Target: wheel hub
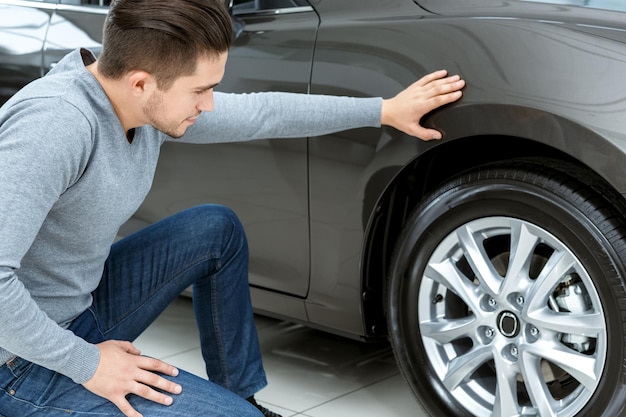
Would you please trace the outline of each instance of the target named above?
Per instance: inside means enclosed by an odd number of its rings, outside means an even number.
[[[521,326],[520,321],[514,313],[510,311],[504,311],[499,314],[497,321],[498,329],[502,335],[508,338],[514,338],[519,334]]]

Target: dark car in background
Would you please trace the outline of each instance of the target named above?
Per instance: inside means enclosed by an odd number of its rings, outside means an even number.
[[[221,90],[232,92],[277,90],[301,93],[389,97],[427,73],[442,67],[462,75],[467,84],[462,101],[430,113],[423,122],[444,132],[443,141],[422,142],[389,128],[352,130],[324,137],[201,146],[169,143],[164,146],[151,193],[132,220],[119,231],[123,235],[190,206],[208,202],[227,204],[240,215],[249,236],[251,289],[255,311],[364,341],[391,340],[399,366],[419,401],[432,416],[625,416],[626,388],[626,174],[626,4],[619,0],[254,0],[230,4],[237,31]],[[98,52],[108,2],[0,0],[0,99],[2,103],[25,83],[46,73],[67,51],[84,46]]]

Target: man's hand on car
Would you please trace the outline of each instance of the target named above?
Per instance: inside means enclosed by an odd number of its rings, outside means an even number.
[[[465,82],[457,75],[447,77],[447,70],[439,70],[425,76],[402,91],[394,97],[383,101],[381,121],[382,125],[389,125],[405,133],[423,140],[442,139],[442,133],[434,129],[424,128],[421,124],[422,117],[433,110],[443,105],[451,103],[461,98],[462,94],[461,89],[465,86]]]

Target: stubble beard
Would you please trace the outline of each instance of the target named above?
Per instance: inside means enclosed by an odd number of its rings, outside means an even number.
[[[181,138],[187,129],[180,129],[184,122],[176,124],[176,122],[164,122],[165,118],[164,111],[162,111],[163,107],[163,98],[162,94],[157,92],[152,94],[143,110],[144,115],[151,126],[165,134],[175,139]]]

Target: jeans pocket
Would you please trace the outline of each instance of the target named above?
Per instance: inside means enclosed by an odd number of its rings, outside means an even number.
[[[75,415],[64,406],[59,406],[58,402],[62,403],[71,402],[72,396],[60,398],[59,392],[64,393],[63,385],[59,387],[59,379],[64,377],[52,371],[27,361],[18,358],[0,367],[0,416],[5,415],[10,417],[25,416],[46,416],[46,417]],[[88,413],[84,415],[97,415]],[[77,386],[72,382],[72,386]]]
[[[16,357],[9,361],[0,368],[0,387],[13,396],[27,377],[33,367],[33,363],[18,357]]]

